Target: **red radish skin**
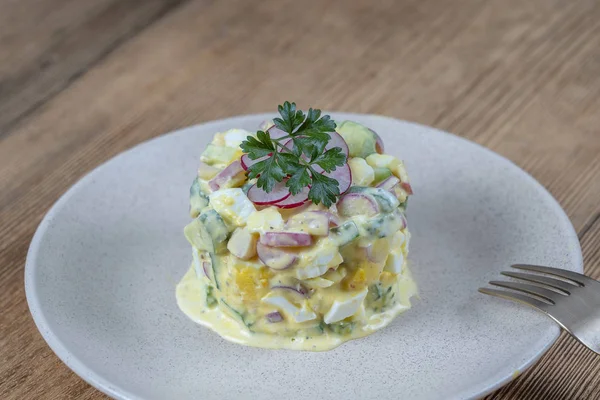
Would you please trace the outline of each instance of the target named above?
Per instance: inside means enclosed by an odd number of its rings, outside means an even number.
[[[267,246],[259,242],[257,245],[257,252],[258,256],[262,263],[271,268],[277,270],[283,270],[291,267],[297,262],[298,258],[296,255],[287,252],[283,250]]]
[[[257,205],[273,205],[290,197],[290,193],[285,184],[285,180],[276,184],[271,192],[267,192],[260,188],[256,184],[249,188],[247,195],[250,200]]]
[[[209,262],[205,261],[201,263],[203,264],[202,265],[205,276],[209,279],[210,279],[210,275],[209,271],[211,267],[211,265]]]
[[[290,196],[283,200],[274,204],[277,208],[288,209],[300,207],[306,203],[308,199],[309,188],[306,187],[301,190],[301,192],[294,196]]]
[[[406,182],[402,182],[400,185],[406,192],[409,195],[413,195],[413,190],[410,184],[411,183]]]
[[[334,179],[339,183],[338,187],[339,187],[340,194],[344,194],[350,187],[352,182],[352,175],[351,170],[348,164],[344,164],[344,165],[329,173],[323,174]]]
[[[300,285],[297,286],[299,287],[281,285],[277,285],[270,288],[273,290],[285,290],[295,295],[298,295],[304,298],[310,297],[309,296],[309,291],[304,286]]]
[[[274,247],[304,247],[312,245],[312,237],[310,234],[301,232],[266,232],[260,236],[260,243],[267,246]]]
[[[369,128],[370,131],[372,132],[376,142],[376,146],[375,146],[377,153],[382,154],[386,153],[385,152],[385,149],[383,141],[379,135],[373,130]]]
[[[379,213],[379,207],[377,202],[372,197],[359,193],[349,193],[342,197],[337,206],[338,210],[341,215],[348,216],[362,215],[373,216]]]
[[[249,167],[261,161],[268,159],[271,155],[266,156],[253,160],[247,155],[249,154],[244,154],[241,158],[241,165],[243,169],[247,171]]]
[[[271,323],[273,323],[282,322],[284,318],[283,317],[281,313],[277,311],[276,311],[266,315],[266,319]]]
[[[379,184],[376,186],[385,190],[390,190],[399,183],[400,183],[400,180],[396,177],[394,176],[390,176],[383,181]]]
[[[214,191],[218,190],[229,181],[239,174],[244,172],[240,160],[236,160],[230,164],[223,170],[216,175],[213,179],[209,181],[209,187]]]
[[[341,148],[342,152],[344,153],[347,158],[349,154],[349,148],[346,142],[340,134],[336,132],[328,132],[328,135],[330,135],[330,139],[328,143],[325,147],[325,151],[326,150],[337,147]]]

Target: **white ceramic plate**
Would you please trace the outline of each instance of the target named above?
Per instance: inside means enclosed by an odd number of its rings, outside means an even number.
[[[100,390],[118,399],[342,399],[460,399],[477,397],[499,387],[539,358],[558,336],[559,328],[545,317],[527,308],[479,294],[477,290],[513,263],[538,263],[581,272],[582,258],[576,234],[562,209],[540,184],[509,161],[473,143],[433,129],[380,116],[334,113],[335,120],[351,119],[365,124],[381,134],[388,152],[406,160],[415,193],[408,207],[409,226],[413,235],[409,259],[423,298],[414,302],[414,307],[380,332],[324,353],[266,350],[231,344],[207,329],[195,325],[180,312],[175,302],[175,286],[189,266],[192,255],[181,230],[188,220],[188,189],[198,165],[199,154],[215,132],[237,127],[253,130],[272,114],[244,116],[199,125],[154,139],[118,156],[93,171],[68,191],[47,214],[34,236],[27,259],[25,279],[28,302],[38,328],[54,352],[81,377]]]

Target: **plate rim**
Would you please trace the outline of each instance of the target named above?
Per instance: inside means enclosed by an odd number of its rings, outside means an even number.
[[[275,113],[253,113],[232,116],[203,122],[173,130],[143,141],[122,151],[98,165],[81,177],[61,195],[49,209],[36,229],[27,252],[24,273],[24,284],[27,304],[36,327],[49,347],[64,364],[80,378],[98,390],[116,399],[123,400],[146,400],[118,385],[114,385],[72,354],[59,337],[50,329],[47,318],[42,311],[39,299],[35,290],[37,265],[34,261],[44,235],[60,209],[79,188],[82,184],[103,168],[106,164],[125,156],[131,152],[137,151],[155,141],[159,141],[171,136],[183,134],[187,131],[229,121],[233,124],[237,121],[249,118],[272,118]],[[452,133],[437,128],[414,122],[377,114],[357,113],[329,110],[325,112],[350,119],[354,117],[383,119],[410,125],[418,129],[451,137],[482,150],[489,156],[507,163],[524,175],[526,179],[550,200],[551,205],[567,223],[568,231],[564,233],[577,244],[575,247],[577,266],[576,272],[583,272],[583,256],[578,236],[570,219],[560,204],[550,192],[531,175],[509,159],[475,142]],[[469,394],[468,399],[478,399],[502,387],[522,374],[541,358],[557,340],[561,332],[560,328],[538,353],[517,367],[518,375],[513,373],[484,388],[479,389],[478,393]]]

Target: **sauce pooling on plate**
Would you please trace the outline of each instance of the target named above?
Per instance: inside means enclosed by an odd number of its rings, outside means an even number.
[[[330,172],[318,171],[336,181],[341,194],[330,207],[310,202],[307,188],[292,196],[282,182],[268,192],[258,187],[255,179],[248,180],[246,171],[262,159],[251,160],[239,146],[251,133],[237,128],[216,135],[201,156],[202,163],[190,190],[190,213],[193,220],[183,230],[192,246],[192,266],[177,287],[177,302],[182,311],[194,321],[213,330],[229,341],[257,347],[319,351],[331,349],[348,340],[365,336],[387,325],[396,315],[411,308],[410,299],[418,292],[407,265],[408,246],[410,237],[405,216],[407,200],[412,191],[403,163],[394,157],[383,153],[383,144],[375,132],[354,122],[344,121],[330,134],[329,146],[340,148],[347,162]],[[285,135],[270,123],[263,128],[273,137]]]

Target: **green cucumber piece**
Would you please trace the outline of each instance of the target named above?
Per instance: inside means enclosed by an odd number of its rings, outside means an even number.
[[[200,250],[206,251],[210,253],[214,253],[215,249],[212,238],[203,223],[197,218],[190,222],[184,229],[184,234],[187,240],[195,247]]]
[[[337,126],[336,130],[344,139],[348,145],[349,149],[349,155],[352,157],[358,157],[365,158],[371,154],[376,153],[376,139],[373,133],[367,127],[352,121],[344,121]]]
[[[374,179],[373,184],[376,185],[378,184],[392,175],[392,173],[390,169],[386,168],[380,168],[376,167],[375,169],[374,167]]]
[[[340,321],[340,322],[329,324],[328,327],[333,333],[340,335],[346,335],[351,334],[355,326],[355,323],[351,321]]]
[[[222,217],[214,209],[210,209],[203,212],[198,218],[200,222],[204,225],[211,238],[216,251],[219,252],[229,237],[230,232]]]
[[[361,236],[375,238],[382,238],[390,236],[401,229],[403,225],[403,217],[400,211],[396,210],[395,212],[381,214],[366,221],[361,227]]]
[[[391,193],[381,188],[368,187],[360,186],[351,186],[347,193],[357,193],[366,194],[372,196],[377,202],[382,212],[387,213],[393,212],[400,204],[395,196]]]
[[[224,305],[229,312],[230,315],[240,323],[247,327],[250,331],[250,332],[254,332],[251,328],[254,324],[255,322],[248,317],[243,316],[245,315],[245,314],[235,309],[222,299],[221,299],[220,303]]]
[[[190,205],[190,217],[195,218],[200,214],[201,210],[209,205],[209,198],[206,194],[202,192],[199,181],[199,177],[196,177],[193,182],[190,188],[190,199],[189,197]]]
[[[345,245],[349,243],[355,239],[359,237],[359,230],[354,221],[348,221],[343,224],[337,227],[331,229],[332,238],[336,244],[340,247]]]

